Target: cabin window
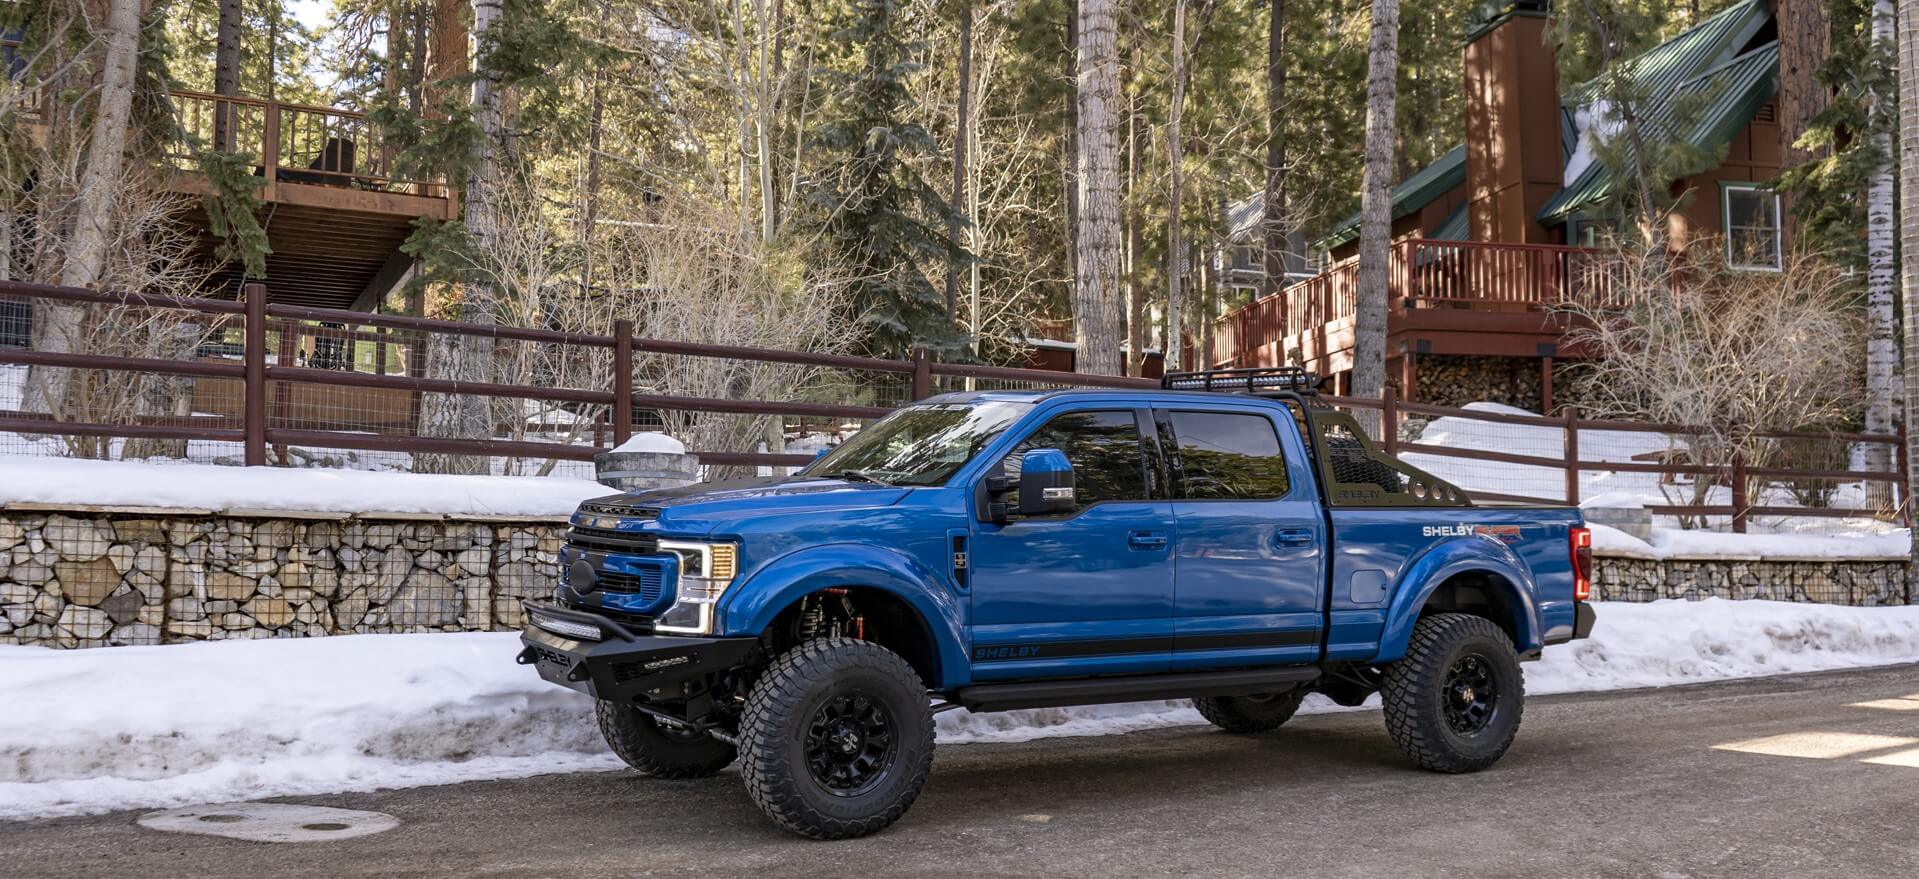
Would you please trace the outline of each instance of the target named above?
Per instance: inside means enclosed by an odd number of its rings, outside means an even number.
[[[1752,184],[1725,184],[1722,189],[1722,215],[1729,266],[1740,269],[1775,270],[1782,269],[1783,253],[1779,197],[1770,189]]]

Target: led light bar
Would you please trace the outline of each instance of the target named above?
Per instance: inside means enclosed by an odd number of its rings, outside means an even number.
[[[1304,394],[1315,393],[1320,382],[1320,376],[1299,366],[1223,369],[1166,373],[1162,379],[1162,388],[1173,390],[1214,391],[1250,393],[1289,391]]]
[[[540,628],[555,634],[577,639],[598,641],[604,637],[601,629],[596,625],[561,619],[534,612],[531,616],[533,623]]]

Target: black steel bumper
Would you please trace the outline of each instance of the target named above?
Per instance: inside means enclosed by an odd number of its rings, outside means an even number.
[[[525,601],[529,621],[521,636],[524,648],[516,658],[520,664],[533,665],[544,679],[600,699],[629,702],[639,699],[670,702],[691,699],[710,691],[715,677],[746,662],[760,644],[755,637],[709,637],[639,634],[607,617],[564,607],[550,601]],[[592,627],[600,632],[599,640],[556,633],[538,625],[541,617],[553,624]]]
[[[1596,613],[1588,602],[1576,602],[1575,621],[1573,639],[1584,639],[1589,637],[1596,620]]]

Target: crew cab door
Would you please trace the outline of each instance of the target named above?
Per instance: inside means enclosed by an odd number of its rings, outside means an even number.
[[[1266,408],[1204,406],[1155,409],[1159,443],[1166,455],[1175,524],[1175,636],[1173,669],[1313,662],[1319,657],[1323,620],[1323,570],[1327,532],[1298,432]]]
[[[1055,414],[1025,436],[989,471],[1017,478],[1021,456],[1030,449],[1053,448],[1064,452],[1074,468],[1077,506],[1071,513],[975,523],[968,554],[971,586],[971,655],[974,680],[992,680],[1165,671],[1171,657],[1174,581],[1172,560],[1173,522],[1170,503],[1155,496],[1144,438],[1152,434],[1149,410],[1110,407],[1076,409]]]

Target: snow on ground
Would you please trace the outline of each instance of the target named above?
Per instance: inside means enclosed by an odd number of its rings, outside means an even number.
[[[1402,460],[1471,491],[1554,499],[1565,497],[1565,475],[1561,469],[1411,452],[1401,454]],[[1414,441],[1423,444],[1558,459],[1564,455],[1564,429],[1552,426],[1503,424],[1449,415],[1427,421]],[[1607,506],[1636,508],[1650,505],[1731,504],[1729,487],[1713,486],[1697,501],[1690,480],[1667,484],[1661,474],[1586,470],[1580,475],[1581,506],[1592,506],[1602,499]],[[1579,430],[1579,458],[1588,461],[1647,463],[1684,446],[1683,438],[1656,432],[1597,430]],[[1891,524],[1871,519],[1840,519],[1817,517],[1755,517],[1750,524],[1755,532],[1851,533],[1891,529]],[[1866,507],[1864,483],[1848,483],[1835,486],[1830,507]],[[1800,506],[1785,484],[1774,484],[1752,499],[1756,505]],[[1477,402],[1463,408],[1477,412],[1538,417],[1537,413],[1504,404]],[[1655,524],[1678,524],[1672,517],[1658,516]]]
[[[1795,534],[1727,533],[1693,530],[1653,529],[1650,541],[1644,541],[1609,526],[1590,524],[1595,552],[1602,556],[1623,556],[1646,559],[1728,559],[1809,560],[1832,559],[1861,560],[1905,560],[1910,552],[1911,544],[1908,530],[1824,535]]]
[[[544,682],[512,659],[520,646],[514,633],[367,635],[63,651],[0,646],[0,766],[0,820],[420,785],[620,767],[597,737],[587,698]],[[1716,599],[1695,603],[1601,604],[1594,638],[1547,650],[1545,660],[1525,666],[1529,691],[1536,694],[1618,689],[1919,661],[1919,607],[1859,608]],[[1204,722],[1185,702],[1158,702],[975,715],[957,710],[937,716],[943,745],[1106,734]],[[1313,696],[1305,712],[1346,710]]]
[[[557,516],[570,515],[580,501],[613,493],[590,479],[388,473],[351,470],[221,466],[183,463],[166,465],[77,459],[0,456],[0,502],[22,502],[177,507],[223,510],[238,509],[360,513],[364,512]]]

